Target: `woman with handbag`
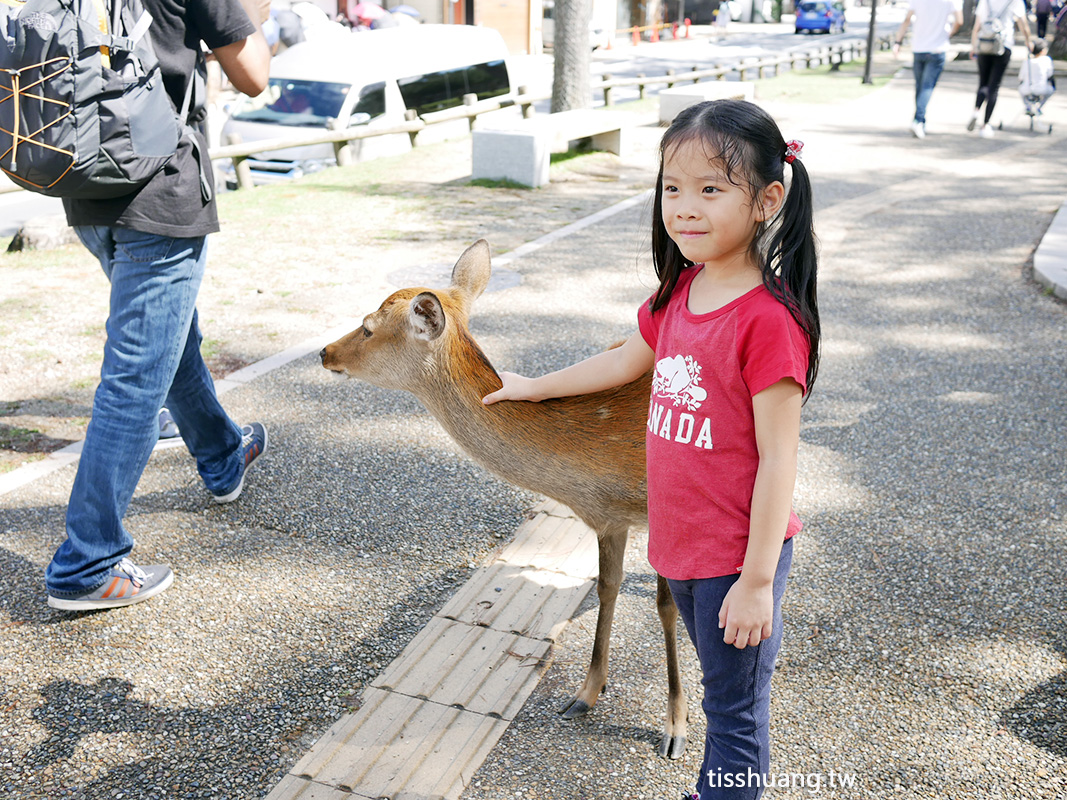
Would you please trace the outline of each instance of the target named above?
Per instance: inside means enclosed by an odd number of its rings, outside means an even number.
[[[1017,25],[1024,36],[1029,57],[1031,41],[1029,24],[1024,0],[978,0],[975,12],[975,20],[971,38],[971,57],[977,59],[979,82],[975,108],[966,129],[974,131],[984,102],[984,123],[979,132],[979,136],[990,139],[995,135],[990,121],[996,102],[1001,81],[1010,61],[1011,47],[1014,42],[1014,29]]]

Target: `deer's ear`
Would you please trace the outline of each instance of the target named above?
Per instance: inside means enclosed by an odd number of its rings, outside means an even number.
[[[445,314],[439,299],[433,294],[429,292],[422,292],[411,301],[409,312],[409,318],[418,338],[428,341],[436,340],[445,330]]]
[[[463,252],[452,271],[452,285],[465,291],[470,301],[479,297],[486,287],[490,279],[491,267],[490,247],[487,241],[480,238]]]

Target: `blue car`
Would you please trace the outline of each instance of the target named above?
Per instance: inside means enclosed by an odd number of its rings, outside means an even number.
[[[826,33],[839,32],[844,32],[846,25],[844,7],[842,3],[829,0],[802,0],[796,5],[795,33],[799,34],[805,31],[821,31]]]

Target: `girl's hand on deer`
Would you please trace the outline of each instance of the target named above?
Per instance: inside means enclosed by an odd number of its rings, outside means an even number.
[[[517,374],[506,372],[500,372],[499,376],[503,384],[502,388],[485,396],[482,401],[486,405],[490,405],[500,401],[508,400],[519,401],[525,400],[534,401],[541,399],[532,392],[534,380]]]
[[[773,619],[773,586],[769,583],[752,586],[741,577],[728,591],[719,613],[719,627],[724,630],[724,643],[733,645],[740,650],[748,646],[755,646],[771,636]]]

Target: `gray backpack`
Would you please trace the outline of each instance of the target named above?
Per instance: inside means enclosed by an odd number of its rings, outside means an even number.
[[[128,194],[140,188],[173,157],[184,128],[190,106],[192,79],[181,111],[177,112],[166,91],[148,32],[152,19],[138,0],[112,0],[110,13],[101,0],[0,0],[0,170],[19,186],[44,195],[78,199],[104,199]]]
[[[979,54],[999,56],[1003,55],[1007,47],[1006,43],[1012,39],[1012,25],[1015,20],[1010,20],[1006,23],[1003,18],[1012,4],[1010,0],[1001,12],[983,21],[979,29],[977,39],[977,50]],[[992,13],[992,0],[990,0],[990,10]]]

